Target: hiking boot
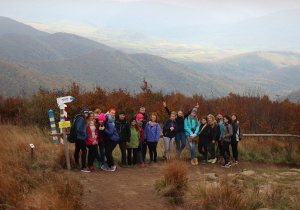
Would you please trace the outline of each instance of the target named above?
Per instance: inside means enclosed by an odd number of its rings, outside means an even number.
[[[101,163],[99,162],[98,162],[96,167],[99,168],[101,167]]]
[[[203,159],[202,164],[206,164],[207,162],[208,161],[204,160]]]
[[[214,164],[216,163],[217,159],[216,157],[214,160],[213,158],[211,163]]]
[[[195,160],[195,165],[198,165],[198,159],[197,158],[193,159]]]
[[[81,168],[81,171],[84,172],[89,172],[91,171],[87,168]]]
[[[126,166],[129,168],[132,166],[130,165]]]
[[[193,158],[191,161],[191,165],[193,165],[194,167],[195,163],[194,159]]]

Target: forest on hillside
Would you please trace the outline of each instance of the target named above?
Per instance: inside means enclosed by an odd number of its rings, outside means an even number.
[[[239,95],[231,93],[226,97],[206,99],[201,95],[196,94],[191,97],[187,97],[179,92],[173,92],[169,94],[164,94],[160,91],[154,92],[151,85],[144,79],[143,84],[139,93],[134,93],[130,92],[126,89],[120,89],[111,91],[107,91],[99,86],[90,91],[82,90],[75,82],[67,88],[62,90],[62,96],[72,96],[75,98],[72,102],[67,104],[68,108],[68,118],[72,121],[75,115],[80,112],[83,107],[87,107],[90,111],[98,108],[105,112],[114,107],[118,112],[124,110],[127,114],[126,116],[128,120],[137,113],[140,106],[143,105],[146,109],[146,113],[157,112],[159,118],[159,122],[162,123],[169,118],[161,102],[166,101],[169,109],[176,111],[183,109],[185,113],[193,108],[198,102],[199,106],[198,111],[198,117],[210,114],[216,115],[217,110],[222,110],[223,115],[237,114],[239,122],[245,133],[279,133],[300,134],[300,104],[292,103],[287,99],[283,101],[273,101],[266,95],[261,95],[250,91],[243,95]],[[59,110],[56,102],[57,92],[53,90],[51,91],[40,88],[37,92],[27,95],[5,98],[0,95],[0,117],[1,123],[8,123],[22,125],[36,125],[40,127],[50,127],[48,113],[51,108],[54,111],[56,122],[59,122]]]

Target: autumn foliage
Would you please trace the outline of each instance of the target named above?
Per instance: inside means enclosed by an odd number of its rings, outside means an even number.
[[[191,97],[187,97],[178,92],[174,92],[167,94],[152,91],[152,87],[145,79],[140,93],[132,93],[125,89],[114,90],[110,91],[97,86],[91,91],[86,91],[82,89],[75,83],[65,90],[62,90],[62,96],[72,96],[76,99],[68,105],[68,119],[72,120],[77,113],[79,113],[82,107],[86,107],[90,110],[94,110],[99,107],[104,113],[111,108],[115,108],[117,111],[124,110],[127,114],[127,120],[137,113],[141,105],[146,106],[146,113],[157,112],[160,118],[160,124],[169,117],[168,116],[162,105],[162,101],[166,101],[169,109],[176,111],[182,109],[186,112],[193,108],[194,104],[199,103],[198,116],[210,114],[216,115],[217,110],[222,110],[224,115],[229,115],[236,113],[241,126],[246,133],[279,133],[300,134],[300,104],[291,103],[288,99],[280,102],[270,100],[268,96],[264,95],[245,94],[243,96],[231,93],[228,96],[220,98],[206,99],[201,95],[196,94]],[[50,91],[40,88],[37,92],[27,95],[5,98],[0,95],[0,117],[2,123],[9,122],[13,124],[26,125],[31,124],[43,127],[49,126],[48,110],[53,109],[57,123],[59,119],[59,110],[56,102],[57,94],[56,90]]]

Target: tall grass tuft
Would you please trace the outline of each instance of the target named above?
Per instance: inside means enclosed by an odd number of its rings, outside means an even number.
[[[1,138],[0,145],[0,209],[20,208],[31,209],[81,209],[80,196],[82,189],[80,183],[67,175],[59,173],[62,167],[59,162],[61,149],[61,144],[54,145],[48,135],[48,131],[43,131],[36,127],[21,127],[9,125],[0,125],[0,134]],[[35,145],[33,158],[31,158],[31,149],[29,145],[32,143]]]
[[[185,193],[185,192],[188,188],[187,184],[188,182],[187,171],[187,167],[185,163],[181,161],[175,160],[173,161],[165,164],[163,171],[163,176],[164,176],[163,180],[159,180],[157,181],[155,186],[158,193],[169,198],[172,203],[178,204],[182,204],[183,202],[183,197]]]

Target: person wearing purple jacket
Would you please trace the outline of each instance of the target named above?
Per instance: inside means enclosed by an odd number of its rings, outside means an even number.
[[[98,118],[99,127],[97,129],[98,135],[103,138],[105,150],[105,155],[107,159],[107,163],[108,167],[105,166],[107,165],[104,165],[100,168],[106,171],[115,171],[116,167],[116,166],[113,159],[112,153],[116,146],[119,140],[119,136],[115,127],[111,121],[102,113],[101,113]]]
[[[149,150],[150,160],[150,165],[154,160],[154,163],[157,163],[157,144],[159,140],[160,136],[161,128],[159,124],[158,122],[157,124],[158,117],[156,113],[152,113],[150,117],[151,121],[147,122],[145,126],[144,133],[144,137],[147,142]]]

